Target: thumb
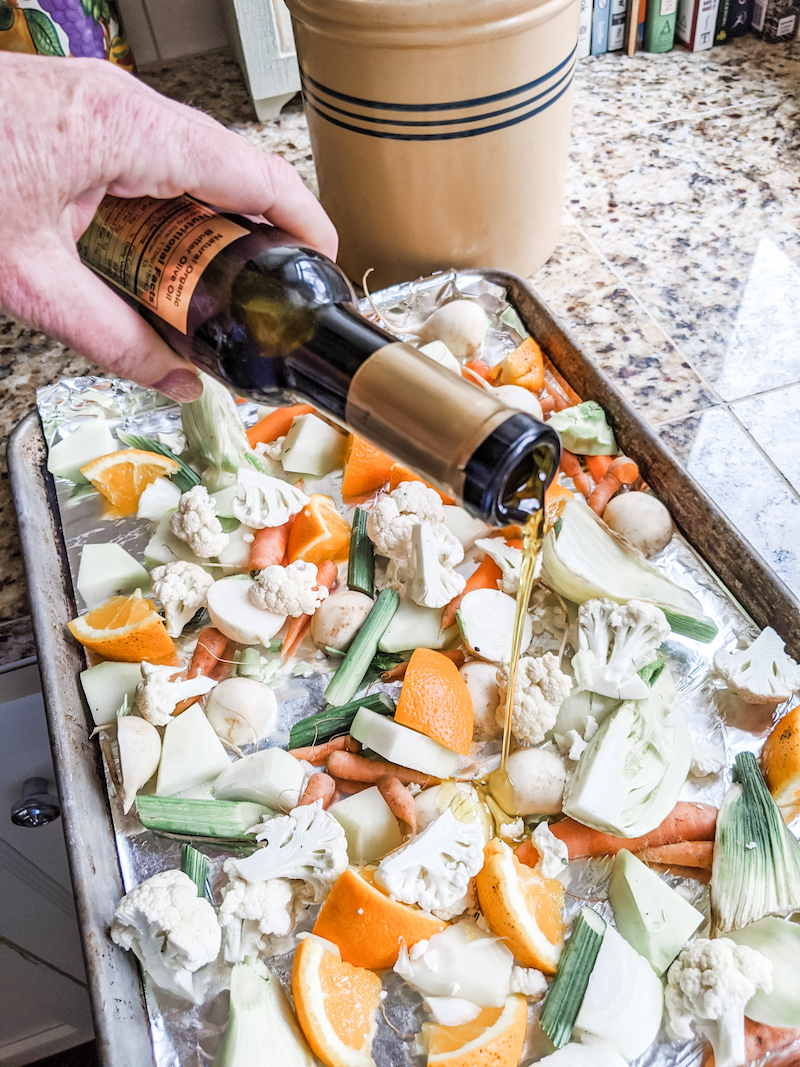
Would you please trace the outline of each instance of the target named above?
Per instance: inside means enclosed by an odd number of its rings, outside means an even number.
[[[34,247],[25,255],[18,257],[14,265],[17,281],[10,292],[4,292],[4,302],[10,311],[86,357],[114,376],[131,379],[141,385],[155,388],[177,402],[195,400],[202,392],[202,384],[191,364],[171,349],[145,320],[105,283],[80,262],[76,254],[55,238],[50,242]]]

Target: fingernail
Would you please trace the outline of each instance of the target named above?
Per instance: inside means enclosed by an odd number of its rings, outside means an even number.
[[[155,384],[154,388],[180,404],[198,399],[203,391],[202,383],[197,374],[187,369],[176,369],[171,371]]]

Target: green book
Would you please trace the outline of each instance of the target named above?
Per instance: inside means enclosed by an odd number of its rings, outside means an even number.
[[[644,50],[653,53],[663,53],[671,50],[674,43],[677,4],[677,0],[649,0],[647,6],[644,31]]]

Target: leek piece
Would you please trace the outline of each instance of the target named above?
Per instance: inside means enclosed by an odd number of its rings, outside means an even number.
[[[380,692],[355,699],[339,706],[326,708],[299,721],[291,728],[288,745],[289,750],[323,742],[331,738],[348,732],[358,710],[363,707],[383,715],[393,715],[396,709],[394,703],[386,693]]]
[[[223,1041],[213,1062],[213,1067],[313,1067],[317,1062],[310,1050],[294,1017],[278,980],[260,964],[252,965],[246,962],[234,964],[231,974],[229,1020]]]
[[[205,897],[209,866],[208,858],[192,846],[188,844],[181,844],[181,871],[189,876],[196,885],[199,897]]]
[[[589,982],[590,976],[602,944],[607,925],[600,915],[591,908],[582,907],[573,924],[571,936],[559,961],[556,974],[540,1017],[540,1025],[557,1049],[568,1043]]]
[[[179,464],[180,469],[171,476],[170,480],[184,493],[200,483],[200,478],[193,469],[170,448],[155,439],[143,436],[136,435],[123,431],[118,431],[117,435],[119,439],[126,447],[156,453],[165,457],[172,459]]]
[[[689,591],[673,583],[597,517],[583,500],[568,500],[562,512],[560,530],[550,530],[545,539],[542,551],[542,581],[568,601],[579,604],[595,598],[607,598],[623,604],[633,599],[651,601],[663,610],[673,631],[699,641],[709,642],[717,635],[717,627],[712,620],[703,615],[700,603]]]
[[[737,754],[734,772],[735,782],[728,790],[720,807],[717,822],[711,883],[711,914],[714,933],[721,934],[744,927],[767,915],[785,916],[800,909],[800,844],[787,827],[763,779],[755,756],[750,751]]]
[[[395,590],[385,589],[379,595],[366,619],[355,637],[326,690],[325,697],[329,705],[340,706],[352,700],[362,683],[382,637],[399,606],[399,595]]]
[[[367,533],[366,525],[367,521],[367,511],[357,506],[353,518],[350,546],[347,583],[349,589],[359,591],[370,597],[374,595],[374,549],[373,544]]]
[[[773,965],[773,976],[772,990],[768,993],[760,987],[746,1004],[745,1017],[771,1027],[790,1028],[800,1027],[800,924],[775,917],[765,917],[741,930],[728,931],[725,936],[764,955]]]
[[[150,830],[197,836],[239,839],[253,836],[248,832],[265,816],[273,816],[273,812],[263,805],[245,802],[190,799],[149,795],[139,795],[136,800],[138,816],[143,825]]]

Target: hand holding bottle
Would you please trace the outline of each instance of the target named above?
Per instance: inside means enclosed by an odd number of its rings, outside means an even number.
[[[163,97],[112,64],[93,60],[65,60],[0,53],[0,186],[3,190],[3,209],[0,215],[0,306],[81,353],[115,375],[151,385],[180,402],[194,398],[202,391],[194,369],[164,342],[150,325],[79,261],[74,243],[88,226],[103,196],[171,198],[186,192],[227,211],[263,217],[333,258],[338,244],[332,223],[294,170],[283,159],[263,153],[203,113]]]

